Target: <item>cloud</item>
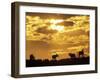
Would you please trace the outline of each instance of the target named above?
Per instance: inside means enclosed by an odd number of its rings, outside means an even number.
[[[37,33],[48,34],[53,34],[57,32],[56,30],[52,30],[48,29],[45,27],[40,27],[42,28],[38,28],[36,31]]]
[[[50,56],[49,51],[51,47],[51,44],[46,43],[48,42],[37,40],[32,41],[34,40],[29,41],[31,40],[27,40],[26,43],[26,58],[29,59],[30,54],[32,54],[37,58],[35,59],[39,59],[43,58],[43,59],[47,58],[47,59],[51,57],[49,56],[48,56],[49,54]]]
[[[88,36],[89,32],[89,31],[86,32],[85,30],[81,29],[77,30],[75,30],[63,33],[65,35],[67,35],[71,37],[72,36],[77,36],[84,35]]]
[[[40,34],[38,33],[34,33],[33,36],[40,36]]]
[[[72,21],[63,21],[63,22],[56,24],[59,25],[63,25],[67,27],[69,26],[73,26],[74,24],[74,22]]]
[[[48,49],[49,51],[53,49],[54,50],[59,49],[63,50],[62,49],[67,53],[75,51],[77,51],[82,48],[85,47],[87,52],[89,52],[89,34],[90,30],[89,25],[89,16],[85,15],[87,16],[79,15],[66,15],[68,14],[64,15],[52,14],[53,15],[47,14],[46,16],[46,13],[44,14],[41,13],[37,14],[32,13],[31,15],[28,14],[26,18],[27,19],[26,22],[26,40],[29,41],[30,41],[27,48],[29,49],[27,53],[27,54],[33,52],[34,52],[33,48],[36,48],[37,51],[41,50],[39,49],[37,48],[41,48],[42,53],[44,54],[45,53],[50,54],[45,48],[42,47],[48,47]],[[50,26],[54,24],[60,26],[60,25],[65,27],[64,28],[63,31],[58,31],[51,28]],[[41,52],[37,52],[43,57],[46,57],[41,55]],[[54,27],[56,27],[55,25]],[[31,42],[32,41],[34,42]],[[31,49],[33,50],[30,50]]]
[[[40,39],[42,40],[40,41],[48,41],[53,39],[50,37],[44,37]]]

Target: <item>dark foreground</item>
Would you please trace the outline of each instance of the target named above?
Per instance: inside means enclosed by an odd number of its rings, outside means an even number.
[[[67,59],[55,60],[49,60],[47,59],[43,60],[39,59],[35,60],[26,60],[26,67],[34,67],[47,66],[54,66],[67,65],[78,65],[85,64],[89,64],[89,57],[83,57],[81,58],[71,58]]]

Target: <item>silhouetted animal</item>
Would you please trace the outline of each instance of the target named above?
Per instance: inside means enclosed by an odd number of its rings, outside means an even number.
[[[30,58],[30,60],[35,60],[35,58],[31,53]]]
[[[73,53],[69,53],[70,58],[76,58],[76,55]]]
[[[55,60],[56,60],[56,58],[60,55],[56,54],[51,56],[53,57],[52,58]]]
[[[79,50],[79,57],[84,57],[84,52],[83,48],[80,52]]]

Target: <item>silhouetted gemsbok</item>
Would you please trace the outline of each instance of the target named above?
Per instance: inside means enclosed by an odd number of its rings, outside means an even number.
[[[69,53],[70,58],[74,59],[75,57],[76,59],[76,55],[73,53]]]
[[[78,55],[79,53],[79,57],[84,57],[84,51],[83,49],[80,51],[79,51]]]
[[[52,54],[52,59],[55,60],[56,60],[57,56],[58,57],[60,56],[58,54],[54,54],[53,56]]]
[[[35,58],[31,53],[30,58],[30,60],[35,60]]]

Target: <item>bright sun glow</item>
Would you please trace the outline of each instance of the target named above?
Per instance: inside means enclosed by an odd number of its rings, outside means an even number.
[[[55,55],[57,54],[60,55],[58,54],[62,55],[60,54],[66,54],[66,51],[58,50],[53,50],[52,52],[51,50],[51,55]]]
[[[55,24],[65,21],[61,19],[62,20],[58,19],[60,20],[51,19],[50,22],[51,23]]]
[[[52,24],[51,29],[59,31],[63,31],[64,30],[64,26],[57,25],[53,25]]]

